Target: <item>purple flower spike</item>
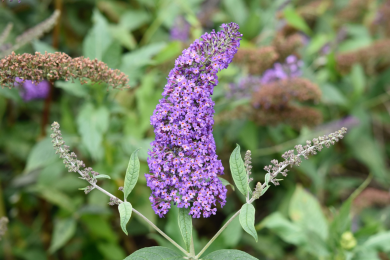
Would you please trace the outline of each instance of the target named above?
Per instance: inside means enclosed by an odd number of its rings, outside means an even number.
[[[174,69],[170,71],[163,93],[164,97],[157,106],[151,118],[151,125],[153,125],[156,138],[151,144],[153,149],[149,153],[148,163],[150,170],[150,174],[145,174],[148,186],[153,190],[150,199],[155,213],[162,217],[168,212],[172,202],[180,208],[190,208],[190,214],[193,218],[208,217],[216,213],[216,201],[223,207],[226,202],[226,194],[227,190],[218,178],[218,175],[222,175],[224,170],[221,161],[217,159],[215,142],[212,134],[214,103],[211,98],[214,86],[218,84],[217,72],[228,67],[239,47],[242,34],[238,33],[238,24],[231,23],[222,25],[222,31],[218,32],[205,33],[201,38],[203,40],[197,40],[176,59]]]
[[[14,84],[22,84],[22,86],[20,89],[19,93],[22,98],[26,102],[36,99],[45,99],[48,95],[50,91],[50,85],[48,81],[43,81],[39,82],[36,84],[31,81],[32,80],[27,80],[26,79],[24,83],[21,83],[23,80],[19,78],[15,78],[16,82],[20,82]]]

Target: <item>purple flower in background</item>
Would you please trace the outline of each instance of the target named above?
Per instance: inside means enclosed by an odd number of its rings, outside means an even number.
[[[31,80],[27,80],[26,79],[24,83],[22,83],[23,80],[19,78],[16,78],[16,82],[18,82],[14,84],[21,86],[19,92],[20,96],[22,97],[25,102],[30,101],[36,99],[45,99],[48,95],[50,91],[50,83],[47,81],[42,81],[36,84],[34,84]]]
[[[221,25],[222,31],[207,33],[201,36],[202,40],[196,40],[175,60],[175,68],[170,71],[163,93],[164,97],[156,107],[151,119],[156,137],[152,144],[152,150],[148,152],[149,157],[147,161],[150,169],[150,174],[145,174],[147,185],[151,188],[152,192],[150,199],[152,207],[161,218],[168,212],[172,202],[180,208],[190,208],[190,214],[193,218],[208,217],[212,214],[216,214],[216,201],[222,206],[226,203],[226,189],[217,176],[222,175],[224,170],[221,161],[217,159],[215,142],[212,133],[214,108],[214,103],[211,98],[214,86],[218,84],[217,72],[228,67],[240,44],[241,35],[238,31],[238,24],[231,23]]]
[[[261,82],[261,78],[259,77],[253,76],[249,76],[241,79],[240,80],[238,84],[234,83],[230,83],[228,86],[228,90],[226,93],[226,98],[229,99],[236,99],[249,98],[251,97],[253,92],[257,90],[260,86]]]
[[[296,56],[292,55],[291,55],[286,58],[286,60],[284,64],[279,63],[275,63],[273,68],[269,69],[265,71],[262,77],[261,82],[263,84],[271,83],[281,79],[292,78],[301,76],[302,72],[301,71],[301,67],[303,66],[303,62],[300,60],[298,60]]]
[[[180,16],[175,19],[175,22],[170,32],[171,36],[171,40],[178,40],[184,42],[185,42],[189,39],[189,35],[190,25],[182,16]]]

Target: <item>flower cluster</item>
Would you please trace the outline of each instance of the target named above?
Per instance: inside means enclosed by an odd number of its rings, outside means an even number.
[[[85,78],[90,79],[93,83],[104,82],[115,88],[120,87],[125,87],[129,81],[126,75],[118,70],[112,70],[103,62],[82,57],[76,58],[72,58],[66,54],[58,52],[56,53],[47,53],[43,54],[36,52],[35,55],[27,54],[18,55],[14,53],[0,60],[0,85],[3,87],[14,87],[14,83],[18,77],[24,81],[29,79],[35,83],[40,82],[45,79],[48,80],[57,80],[62,78],[66,80],[75,79],[80,79],[82,83],[86,83]]]
[[[178,40],[184,42],[188,41],[189,37],[190,25],[182,16],[180,16],[175,19],[175,22],[173,27],[172,27],[170,32],[171,40]]]
[[[271,161],[272,165],[265,166],[264,169],[266,171],[271,175],[269,181],[273,183],[276,186],[280,184],[276,178],[280,172],[283,176],[287,176],[288,169],[287,171],[286,166],[300,166],[302,161],[301,156],[308,160],[308,155],[315,155],[317,152],[322,150],[325,145],[328,149],[332,145],[333,145],[345,136],[343,135],[348,131],[344,127],[339,130],[333,133],[316,138],[311,141],[307,140],[305,146],[299,145],[295,145],[296,154],[294,150],[290,150],[284,153],[282,157],[285,161],[279,162],[275,159]]]
[[[338,54],[336,57],[337,66],[338,70],[342,73],[347,73],[350,71],[354,64],[361,64],[366,72],[369,74],[373,74],[377,68],[381,68],[386,67],[390,65],[390,47],[389,49],[390,39],[383,39],[377,41],[366,47],[353,51]]]
[[[275,63],[273,68],[269,69],[265,71],[262,77],[261,82],[263,84],[271,83],[282,79],[298,77],[302,75],[301,69],[303,65],[303,61],[297,59],[297,57],[293,55],[289,55],[286,59],[284,64],[279,63]]]
[[[30,101],[36,99],[45,99],[48,95],[50,91],[50,83],[47,81],[42,81],[36,84],[35,84],[30,80],[26,80],[22,85],[19,91],[20,96],[22,97],[25,102]],[[15,83],[15,85],[19,85],[22,81],[20,78],[16,78]]]
[[[255,75],[259,75],[272,66],[278,58],[279,56],[274,47],[270,46],[264,46],[266,47],[252,48],[243,48],[239,49],[233,60],[233,62],[247,67],[249,74]]]
[[[240,79],[239,84],[233,83],[228,84],[228,88],[226,92],[226,98],[229,99],[236,99],[249,98],[251,97],[253,92],[257,90],[260,86],[261,82],[261,78],[259,77],[253,76],[251,76]]]
[[[290,55],[291,55],[297,51],[297,49],[301,47],[304,43],[301,34],[297,33],[288,36],[284,36],[284,34],[278,34],[274,39],[272,44],[279,56],[279,58],[278,56],[279,61],[283,61]]]
[[[151,121],[156,137],[152,144],[152,149],[149,153],[148,163],[150,170],[150,174],[145,174],[148,186],[153,190],[150,199],[154,210],[161,218],[167,213],[173,201],[179,208],[190,208],[190,215],[195,218],[208,217],[212,214],[216,214],[216,201],[222,206],[226,203],[226,194],[227,190],[218,178],[224,171],[221,161],[217,159],[215,142],[212,134],[214,103],[211,98],[213,87],[218,84],[217,72],[228,67],[238,49],[242,35],[238,32],[238,24],[231,23],[221,25],[222,30],[218,32],[212,31],[201,36],[202,41],[198,39],[175,60],[175,68],[170,71],[164,90],[163,97],[151,117]]]

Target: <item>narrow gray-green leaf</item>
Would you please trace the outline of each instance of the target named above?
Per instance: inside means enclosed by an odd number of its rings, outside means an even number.
[[[187,251],[191,250],[190,249],[191,240],[192,236],[192,219],[191,215],[189,215],[190,208],[179,208],[178,221],[178,223]]]
[[[218,177],[221,181],[224,186],[230,185],[232,188],[234,192],[235,190],[234,184],[233,186],[230,182],[223,178],[219,177]]]
[[[239,217],[240,223],[243,229],[249,234],[256,240],[257,243],[258,239],[258,238],[256,230],[254,225],[255,221],[255,209],[253,205],[247,203],[242,206]]]
[[[55,222],[54,227],[51,243],[49,250],[50,253],[54,253],[55,251],[59,249],[67,243],[69,239],[71,239],[74,234],[75,234],[76,228],[76,223],[75,219],[71,218],[67,218],[69,219],[60,219]]]
[[[106,178],[111,179],[110,176],[102,174],[100,174],[96,176],[93,177],[96,179],[102,178]]]
[[[119,205],[118,208],[120,216],[120,224],[123,231],[127,236],[128,234],[126,227],[127,224],[130,219],[132,211],[132,205],[128,202],[124,202]]]
[[[140,167],[140,163],[138,158],[137,153],[139,149],[138,149],[132,153],[129,162],[128,167],[126,173],[124,184],[124,188],[123,193],[124,191],[124,199],[126,200],[128,196],[129,195],[136,184],[139,176]]]
[[[145,259],[150,260],[178,260],[183,259],[183,256],[178,252],[172,249],[171,249],[164,247],[158,246],[154,246],[156,247],[149,247],[138,250],[129,256],[124,259],[125,260],[141,260]]]
[[[240,192],[245,196],[247,195],[248,191],[248,178],[242,158],[240,152],[240,147],[237,143],[237,146],[232,153],[229,160],[230,166],[231,171],[234,182]]]
[[[245,252],[239,250],[229,249],[224,249],[222,250],[218,250],[211,253],[204,257],[205,258],[202,257],[203,260],[258,260],[258,259],[250,255]]]
[[[262,190],[261,195],[261,196],[269,189],[270,185],[268,185]]]
[[[270,180],[270,173],[267,173],[265,176],[265,183],[267,186]]]

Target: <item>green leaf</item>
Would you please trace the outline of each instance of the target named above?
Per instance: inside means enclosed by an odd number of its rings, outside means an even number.
[[[51,142],[51,138],[48,137],[40,141],[39,143],[35,144],[28,156],[26,166],[23,173],[27,173],[38,168],[49,165],[51,163],[57,159],[58,155],[55,154],[55,151]]]
[[[232,153],[229,160],[231,173],[235,184],[240,192],[245,196],[247,196],[248,192],[248,178],[244,164],[240,152],[240,147],[237,143],[237,146]]]
[[[189,216],[190,208],[179,208],[178,219],[178,223],[180,230],[182,236],[187,250],[188,251],[190,250],[190,246],[192,237],[192,218],[190,214]]]
[[[96,176],[93,177],[96,179],[102,178],[106,178],[111,179],[110,176],[102,174],[100,174]]]
[[[232,19],[233,17],[233,21],[241,25],[242,23],[243,25],[248,16],[248,11],[243,0],[224,0],[223,3],[226,10],[228,14]]]
[[[100,242],[97,244],[97,248],[99,252],[103,255],[104,259],[109,260],[113,260],[122,259],[126,257],[126,254],[123,247],[119,244],[116,242]]]
[[[352,82],[353,88],[354,86],[353,95],[356,97],[360,97],[363,93],[366,85],[366,81],[365,74],[363,68],[360,64],[356,64],[354,65],[353,65],[350,76]]]
[[[235,217],[221,234],[221,238],[222,238],[226,247],[230,247],[232,248],[236,247],[240,240],[242,236],[243,231],[240,224],[239,218]],[[223,225],[235,214],[233,213],[226,217],[224,223],[223,221]]]
[[[371,236],[362,246],[364,249],[365,250],[369,250],[375,249],[376,251],[387,252],[385,253],[390,252],[390,242],[389,244],[390,238],[390,231],[389,231],[382,233]]]
[[[245,203],[242,207],[239,216],[240,223],[242,227],[242,228],[256,240],[257,243],[258,239],[258,238],[256,230],[254,226],[255,220],[255,209],[253,205],[251,204]]]
[[[54,84],[55,87],[63,89],[66,92],[72,95],[79,97],[85,97],[89,94],[88,93],[87,85],[85,84],[82,85],[78,79],[71,81],[56,81]]]
[[[109,122],[109,112],[107,108],[103,107],[95,108],[91,103],[87,103],[82,107],[77,119],[78,129],[79,134],[80,132],[82,142],[86,147],[91,156],[95,160],[100,159],[103,155],[102,144],[103,138],[103,134],[107,131]]]
[[[55,220],[53,233],[51,243],[49,250],[50,253],[52,254],[63,246],[72,238],[75,233],[76,229],[76,223],[75,219],[71,218],[66,218],[68,219],[60,219],[56,221]]]
[[[125,260],[139,260],[143,259],[148,260],[182,260],[183,258],[182,254],[181,254],[174,250],[164,247],[156,246],[154,247],[149,247],[138,250],[129,256],[124,259]]]
[[[326,240],[328,236],[328,227],[327,222],[323,213],[320,205],[318,201],[315,197],[305,190],[299,184],[296,189],[291,199],[289,211],[289,215],[293,222],[299,226],[304,230],[310,230],[316,233],[324,240]]]
[[[70,197],[66,194],[56,189],[50,187],[39,185],[36,186],[31,188],[31,191],[36,192],[40,195],[39,196],[43,198],[51,203],[56,205],[70,212],[74,212],[76,210],[73,202]]]
[[[128,234],[126,227],[127,224],[130,219],[132,212],[132,206],[129,202],[125,202],[120,204],[119,204],[118,208],[120,216],[120,224],[123,231],[127,236]]]
[[[311,31],[309,27],[306,23],[304,19],[292,8],[290,7],[288,7],[284,9],[284,16],[288,24],[297,29],[309,35],[311,34]]]
[[[270,180],[270,173],[268,172],[265,176],[265,184],[268,185]]]
[[[322,97],[321,99],[324,103],[331,104],[346,105],[348,101],[342,92],[337,88],[333,85],[326,83],[320,85],[322,93]]]
[[[174,41],[170,43],[154,57],[154,62],[155,60],[156,64],[160,64],[176,57],[180,55],[181,53],[182,46],[182,42],[178,41]]]
[[[270,185],[268,185],[264,188],[263,189],[261,192],[261,197],[270,187]]]
[[[128,196],[131,192],[138,181],[140,168],[140,163],[138,158],[137,153],[139,149],[138,149],[132,153],[130,158],[126,172],[126,174],[124,184],[124,191],[123,189],[124,195],[124,200],[126,200]]]
[[[342,234],[343,233],[348,230],[349,230],[351,222],[350,214],[351,206],[353,199],[350,198],[344,202],[341,207],[338,213],[334,218],[330,226],[329,230],[334,243],[338,243]]]
[[[85,38],[83,42],[83,55],[88,58],[102,60],[103,55],[112,42],[112,38],[109,30],[108,23],[104,16],[96,9],[93,12],[93,19],[94,25]]]
[[[40,52],[41,54],[45,54],[45,52],[50,53],[54,53],[58,51],[58,50],[55,49],[50,45],[44,42],[40,41],[36,39],[37,40],[32,41],[33,48],[34,48],[36,52]]]
[[[229,249],[225,249],[221,250],[215,251],[202,258],[204,260],[258,260],[258,259],[244,252],[239,250]]]
[[[120,26],[121,26],[127,30],[131,31],[137,29],[142,25],[149,22],[150,18],[149,14],[145,11],[141,10],[127,10],[121,17],[119,22]]]
[[[303,245],[306,241],[301,228],[297,225],[291,222],[287,219],[279,212],[275,212],[265,218],[261,223],[256,226],[257,231],[258,230],[265,227],[276,233],[283,240],[288,243],[296,245]]]
[[[232,188],[234,192],[235,189],[234,184],[233,186],[230,182],[223,178],[219,177],[218,177],[221,181],[224,186],[230,185]]]
[[[133,35],[125,28],[119,25],[110,25],[110,27],[109,27],[112,37],[125,47],[129,49],[130,50],[134,50],[136,47],[137,43]]]

